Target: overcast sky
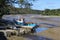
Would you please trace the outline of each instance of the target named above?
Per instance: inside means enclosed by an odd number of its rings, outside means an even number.
[[[39,10],[50,9],[56,9],[60,8],[60,0],[37,0],[34,2],[33,3],[32,9]],[[18,7],[18,5],[15,6]]]

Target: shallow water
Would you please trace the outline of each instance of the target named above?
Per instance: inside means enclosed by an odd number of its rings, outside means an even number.
[[[41,27],[43,28],[37,28],[36,30],[37,34],[38,32],[42,32],[46,30],[48,30],[48,28],[47,28]]]
[[[25,15],[4,15],[3,18],[6,19],[13,20],[14,18],[17,19],[21,17],[25,18],[28,22],[30,19],[30,22],[32,20],[33,21],[36,20],[36,17],[39,18],[40,18],[42,17],[38,14],[27,14]],[[50,18],[46,17],[48,18],[43,18],[43,19],[56,21],[60,21],[60,17],[52,17]],[[32,18],[33,15],[35,18],[33,20],[30,18]]]
[[[46,24],[47,26],[48,27],[55,27],[60,26],[60,17],[53,17],[49,18],[51,17],[39,19],[34,18],[30,18],[33,16],[39,18],[41,18],[40,15],[36,14],[25,14],[23,15],[7,15],[3,16],[3,18],[9,20],[13,20],[14,18],[17,19],[21,17],[24,17],[26,22],[33,22],[38,24],[39,25],[44,24],[41,26],[45,25],[43,26],[45,27]],[[48,29],[48,28],[38,28],[36,29],[37,33],[39,30],[40,32]],[[51,20],[55,21],[53,22],[49,21]],[[43,20],[42,21],[42,19],[43,19]],[[47,20],[47,21],[46,22],[46,20]],[[58,22],[55,22],[56,21]]]
[[[25,40],[51,40],[53,39],[41,36],[33,35],[27,35],[29,34],[22,36],[27,39]]]

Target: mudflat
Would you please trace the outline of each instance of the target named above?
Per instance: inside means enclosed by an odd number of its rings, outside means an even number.
[[[60,40],[60,27],[57,27],[53,28],[49,28],[49,29],[39,33],[36,34],[39,35],[49,38],[50,38],[54,40]]]

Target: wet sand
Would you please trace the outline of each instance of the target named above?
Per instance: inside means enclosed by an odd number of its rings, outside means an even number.
[[[60,27],[56,27],[54,28],[49,28],[49,29],[39,33],[36,34],[39,35],[50,38],[54,40],[60,40]]]

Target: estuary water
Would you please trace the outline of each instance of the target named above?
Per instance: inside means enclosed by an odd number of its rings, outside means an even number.
[[[22,15],[5,15],[1,18],[8,20],[11,20],[12,22],[13,19],[17,19],[22,17],[25,18],[26,23],[27,22],[32,22],[37,23],[40,27],[36,29],[36,33],[45,31],[46,29],[47,31],[49,27],[59,27],[60,25],[60,17],[56,17],[44,16],[37,14],[24,14]],[[22,36],[28,39],[25,40],[53,40],[51,38],[47,38],[42,36],[32,35],[26,35]]]

